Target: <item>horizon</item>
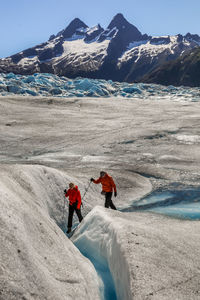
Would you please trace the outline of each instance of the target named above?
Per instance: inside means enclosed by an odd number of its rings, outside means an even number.
[[[99,3],[94,4],[91,0],[87,0],[83,3],[70,3],[65,0],[45,0],[41,3],[37,0],[27,2],[27,0],[18,0],[17,3],[12,0],[2,0],[0,16],[0,35],[3,42],[0,49],[0,58],[10,56],[26,49],[30,48],[47,41],[51,35],[56,34],[60,31],[66,28],[73,19],[78,18],[84,22],[89,27],[99,24],[105,29],[116,14],[121,13],[127,21],[135,26],[143,34],[147,34],[151,36],[163,36],[180,34],[184,35],[188,33],[200,35],[200,22],[198,14],[200,7],[200,2],[196,0],[186,1],[177,0],[175,4],[172,0],[168,0],[168,3],[160,3],[160,0],[154,0],[149,3],[148,0],[141,0],[140,3],[130,0],[126,0],[123,4],[119,1],[112,0],[108,3],[104,0]]]

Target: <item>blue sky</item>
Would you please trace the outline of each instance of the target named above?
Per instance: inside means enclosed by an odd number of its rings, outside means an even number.
[[[0,34],[1,40],[0,57],[5,57],[48,40],[49,36],[58,32],[66,27],[73,18],[77,17],[84,21],[89,27],[100,23],[102,27],[107,27],[113,16],[120,12],[127,20],[138,28],[143,34],[146,33],[150,35],[161,35],[186,34],[187,32],[200,34],[200,19],[199,15],[200,9],[200,0],[107,0],[52,0],[0,0]]]

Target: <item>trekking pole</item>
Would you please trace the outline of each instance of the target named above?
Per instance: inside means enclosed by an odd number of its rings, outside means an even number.
[[[86,194],[87,193],[91,183],[91,181],[90,181],[88,186],[87,187],[86,189],[85,187],[85,192],[82,198],[82,202]],[[82,205],[83,207],[83,203],[81,203]]]
[[[64,197],[64,201],[63,210],[62,221],[64,225],[64,232],[66,230],[65,225],[64,219],[65,207],[65,194]]]

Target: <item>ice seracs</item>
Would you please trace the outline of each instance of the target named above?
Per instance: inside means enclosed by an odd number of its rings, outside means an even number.
[[[51,74],[43,74],[37,73],[28,76],[22,75],[16,75],[12,73],[6,74],[0,74],[0,95],[7,96],[10,94],[41,96],[51,96],[53,95],[65,98],[74,97],[109,97],[111,96],[116,97],[131,98],[150,99],[154,100],[156,96],[160,99],[169,99],[179,101],[200,101],[199,92],[199,88],[192,88],[168,86],[168,87],[152,84],[146,84],[138,83],[133,84],[114,82],[110,80],[98,80],[86,78],[82,78],[70,79],[65,77],[61,77]],[[71,45],[71,50],[68,54],[69,58],[72,51],[75,56],[81,44],[82,46],[82,58],[76,56],[77,64],[83,60],[85,60],[85,64],[92,65],[92,61],[86,59],[86,53],[88,44],[84,44],[83,40],[73,40],[75,41],[65,42],[64,49],[66,56],[69,49],[69,42]],[[93,43],[94,46],[98,55],[104,57],[105,53],[105,49],[103,45],[106,47],[107,40],[102,43]],[[22,62],[25,67],[27,63],[27,60],[23,58]],[[98,68],[98,63],[93,64],[93,68]],[[59,58],[60,63],[62,63],[62,55]],[[90,56],[93,56],[93,52],[91,52]],[[31,59],[35,61],[36,57]]]

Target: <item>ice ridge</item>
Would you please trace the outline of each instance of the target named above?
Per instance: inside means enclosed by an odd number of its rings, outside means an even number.
[[[112,80],[92,79],[79,77],[74,79],[70,79],[65,77],[60,77],[53,74],[45,73],[36,73],[32,75],[18,75],[11,73],[8,74],[0,73],[0,95],[5,96],[12,94],[38,96],[42,96],[71,97],[120,97],[129,98],[152,99],[164,99],[168,98],[178,100],[200,101],[200,88],[165,86],[153,84],[136,83],[114,82]]]

